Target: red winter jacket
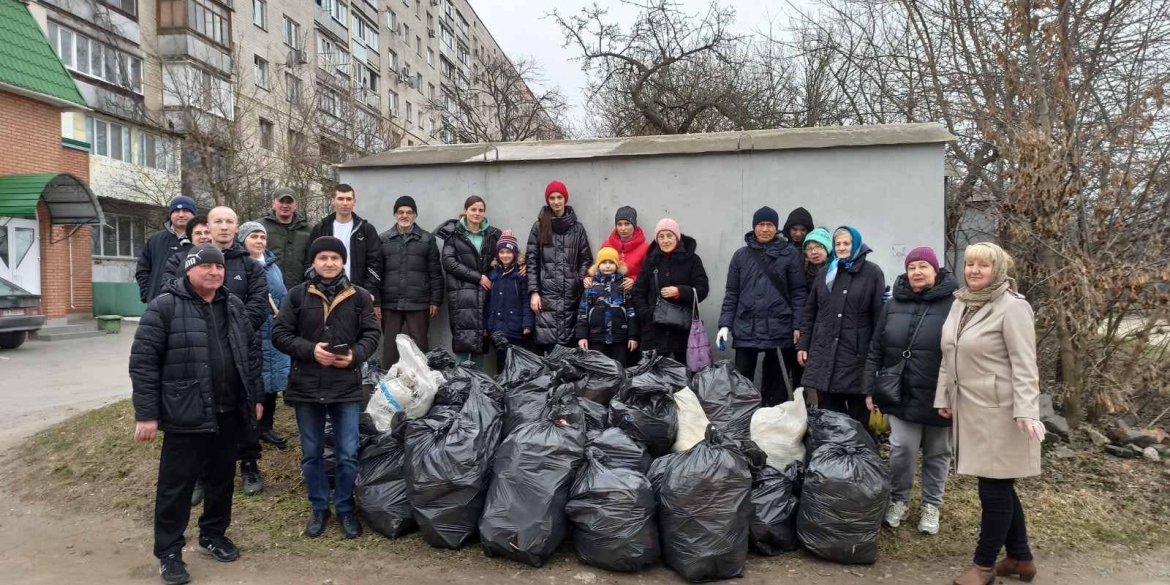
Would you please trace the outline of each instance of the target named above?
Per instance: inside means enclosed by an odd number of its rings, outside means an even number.
[[[636,280],[649,249],[644,233],[640,227],[636,227],[633,235],[628,242],[622,242],[615,229],[608,238],[601,247],[610,247],[618,251],[621,259],[628,268],[627,277]]]

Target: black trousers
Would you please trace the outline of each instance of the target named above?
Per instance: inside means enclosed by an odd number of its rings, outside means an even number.
[[[205,494],[202,513],[199,519],[200,536],[223,536],[231,522],[238,439],[246,424],[235,411],[218,414],[218,430],[214,433],[165,433],[161,450],[154,519],[154,555],[159,558],[180,552],[185,545],[184,533],[190,518],[192,493],[196,479],[203,474]]]
[[[1008,558],[1023,561],[1034,560],[1027,539],[1024,510],[1014,488],[1014,479],[994,479],[978,477],[978,489],[982,510],[982,514],[979,540],[974,557],[974,564],[989,568],[995,564],[1000,550],[1006,548]]]
[[[595,350],[620,363],[623,367],[628,366],[629,353],[627,342],[616,342],[613,344],[595,343],[591,341],[589,345],[590,349]]]
[[[265,399],[263,403],[264,409],[261,419],[259,421],[259,426],[261,430],[271,430],[273,427],[274,413],[277,406],[277,393],[269,393],[265,392]]]
[[[865,395],[858,394],[827,393],[818,391],[818,406],[822,409],[843,413],[860,422],[864,428],[869,429],[869,418],[870,414],[865,403]]]
[[[428,329],[429,325],[429,313],[426,309],[419,311],[399,311],[383,308],[382,312],[383,340],[383,359],[380,367],[387,370],[398,361],[399,357],[396,341],[397,334],[406,334],[413,340],[421,351],[425,353],[429,351]]]
[[[804,368],[800,366],[797,357],[797,350],[794,348],[782,348],[780,351],[780,357],[786,367],[791,380],[793,389],[801,387],[801,382]]]
[[[735,348],[735,366],[738,372],[754,382],[756,367],[760,354],[763,354],[762,378],[760,386],[762,398],[762,406],[767,407],[775,406],[790,399],[784,380],[778,353],[778,348],[765,349],[751,348]]]

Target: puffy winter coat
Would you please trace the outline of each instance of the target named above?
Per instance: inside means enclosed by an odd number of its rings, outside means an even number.
[[[802,265],[802,254],[793,244],[779,235],[767,244],[760,244],[752,231],[744,237],[746,244],[733,255],[728,271],[724,298],[719,320],[719,327],[729,327],[732,334],[733,348],[789,348],[793,346],[793,331],[799,326],[808,293]],[[767,268],[779,278],[784,290],[777,289],[756,258],[757,252],[762,252]]]
[[[502,233],[498,228],[488,226],[480,230],[484,238],[480,252],[475,250],[463,219],[452,219],[444,223],[433,233],[444,241],[441,256],[441,263],[446,276],[449,321],[452,335],[452,350],[457,353],[486,353],[488,346],[484,324],[484,314],[490,293],[480,286],[480,278],[490,271],[497,241]]]
[[[250,256],[242,243],[235,241],[231,247],[223,251],[225,263],[224,287],[244,301],[248,317],[255,329],[259,330],[263,323],[272,313],[268,300],[268,278],[263,267]]]
[[[532,227],[527,245],[527,265],[528,293],[540,293],[542,301],[542,312],[536,316],[536,343],[541,345],[568,344],[574,339],[578,303],[583,289],[583,279],[593,262],[593,256],[585,228],[578,221],[573,208],[569,206],[562,217],[552,219],[553,237],[551,245],[541,245],[538,238],[539,220]]]
[[[615,229],[601,247],[609,247],[618,251],[620,259],[627,267],[627,277],[636,280],[641,271],[642,266],[649,250],[649,246],[644,233],[640,227],[635,227],[635,230],[629,241],[622,241]]]
[[[871,394],[876,374],[903,361],[905,350],[911,353],[903,367],[900,404],[890,404],[874,399],[883,412],[903,420],[931,426],[950,426],[952,421],[940,417],[934,407],[935,396],[942,357],[941,342],[942,329],[954,300],[953,294],[957,286],[952,274],[942,268],[939,272],[934,286],[919,293],[913,292],[906,274],[900,275],[893,286],[892,296],[883,309],[869,349],[863,385],[866,394]],[[912,347],[907,347],[917,327],[918,332]]]
[[[304,215],[296,212],[289,224],[280,223],[273,213],[258,221],[265,227],[267,234],[267,250],[272,252],[276,256],[286,289],[289,289],[303,282],[306,269],[304,262],[311,239],[310,227]]]
[[[161,294],[149,303],[139,322],[129,360],[129,372],[133,387],[132,397],[136,421],[159,421],[159,429],[165,432],[184,433],[212,433],[217,431],[217,407],[212,386],[224,372],[213,372],[212,306],[192,293],[185,280],[167,282]],[[214,351],[229,351],[243,390],[236,407],[250,426],[255,424],[255,404],[262,401],[262,354],[260,337],[248,321],[242,301],[221,287],[212,302],[226,304],[229,344],[224,348],[214,339]]]
[[[627,298],[621,287],[625,271],[608,275],[598,274],[591,268],[590,273],[593,277],[592,286],[584,290],[583,297],[579,305],[575,337],[579,339],[585,339],[592,343],[611,345],[624,343],[632,339],[639,340],[639,330],[637,313],[632,300]]]
[[[434,235],[414,224],[410,232],[403,235],[395,225],[380,235],[382,257],[381,308],[399,311],[425,311],[431,306],[441,306],[443,298],[443,277],[438,246]]]
[[[531,309],[527,289],[527,278],[519,274],[516,264],[506,270],[494,263],[489,275],[492,285],[485,313],[485,328],[490,334],[502,331],[510,342],[520,344],[524,339],[524,329],[534,329],[535,317]]]
[[[137,262],[135,276],[140,292],[140,300],[145,304],[160,294],[163,288],[166,263],[169,258],[180,249],[180,237],[173,232],[171,224],[168,220],[163,230],[155,234],[148,239]]]
[[[862,378],[871,340],[881,314],[885,283],[881,268],[865,259],[872,250],[863,243],[852,268],[839,267],[831,293],[826,288],[825,282],[827,271],[822,269],[811,287],[802,320],[800,339],[796,349],[809,352],[801,382],[805,387],[824,392],[842,394],[863,394]]]
[[[184,275],[183,264],[187,254],[192,246],[192,242],[185,237],[179,239],[179,248],[166,260],[162,280],[163,285],[177,279],[181,280]]]
[[[353,226],[348,247],[349,271],[348,275],[352,285],[365,289],[373,295],[375,304],[379,302],[379,296],[382,290],[381,281],[383,273],[383,252],[379,243],[379,236],[374,226],[355,213],[352,216]],[[313,258],[308,257],[309,246],[320,236],[332,236],[336,214],[332,213],[328,215],[311,230],[302,265],[302,276],[313,263]]]
[[[268,393],[276,393],[284,391],[287,385],[290,366],[290,357],[276,349],[272,344],[271,340],[275,317],[272,305],[278,310],[287,294],[277,256],[270,251],[266,251],[264,261],[265,272],[271,300],[267,317],[261,328],[264,361],[263,374],[264,389]],[[300,265],[298,261],[296,265],[299,269]]]
[[[361,401],[363,397],[361,371],[362,364],[377,351],[381,333],[368,292],[351,284],[329,301],[312,281],[307,281],[289,291],[277,317],[273,330],[272,343],[275,348],[291,356],[293,361],[284,398],[286,402],[332,403]],[[314,358],[314,347],[320,342],[349,345],[353,358],[348,367],[321,366]]]
[[[660,299],[664,302],[670,302],[686,307],[692,307],[696,298],[701,303],[709,294],[709,281],[702,261],[697,252],[697,241],[683,233],[679,245],[669,254],[664,253],[655,242],[651,243],[640,276],[630,294],[639,317],[641,339],[639,348],[645,351],[654,350],[660,352],[681,352],[687,349],[689,331],[659,327],[653,323],[653,310]],[[672,300],[661,299],[660,289],[670,286],[678,287],[680,296]]]

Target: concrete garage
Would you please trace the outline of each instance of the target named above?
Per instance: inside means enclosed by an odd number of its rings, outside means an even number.
[[[461,213],[463,200],[474,193],[487,200],[487,215],[493,226],[514,230],[523,247],[542,204],[545,184],[553,179],[564,181],[570,192],[570,204],[586,227],[594,250],[612,232],[614,212],[622,205],[634,205],[649,240],[655,223],[662,217],[676,218],[685,234],[694,237],[712,283],[712,293],[700,308],[713,341],[730,257],[742,244],[754,211],[765,204],[777,209],[782,221],[795,206],[807,207],[817,224],[832,229],[843,224],[855,225],[874,250],[870,258],[881,266],[889,282],[902,271],[903,256],[914,247],[927,245],[942,253],[944,246],[944,146],[955,138],[938,124],[905,124],[566,141],[407,147],[348,163],[341,167],[341,180],[355,186],[358,213],[383,231],[394,225],[392,204],[399,195],[413,195],[419,206],[418,224],[428,230]],[[446,316],[442,314],[432,324],[431,344],[450,342]]]

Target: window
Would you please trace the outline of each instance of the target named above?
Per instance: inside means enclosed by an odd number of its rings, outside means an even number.
[[[353,38],[374,51],[378,51],[378,34],[377,29],[374,24],[362,18],[355,12],[353,15]]]
[[[402,38],[404,42],[409,43],[410,31],[410,27],[404,23],[402,26]]]
[[[467,36],[469,32],[469,26],[466,20],[460,12],[456,11],[456,20],[457,26],[460,32],[465,36]]]
[[[65,66],[69,69],[86,76],[142,94],[142,60],[138,57],[115,49],[52,21],[48,21],[47,25],[49,41]]]
[[[143,221],[137,217],[113,215],[108,213],[104,215],[105,222],[99,229],[92,229],[92,253],[96,256],[135,258],[139,256],[146,240]]]
[[[295,49],[302,49],[300,33],[300,28],[299,24],[285,16],[283,18],[283,40],[285,44]]]
[[[388,109],[391,116],[397,116],[398,104],[398,94],[390,89],[388,99]]]
[[[305,140],[304,135],[300,132],[290,129],[287,136],[287,142],[289,150],[294,152],[304,148],[305,144]]]
[[[230,20],[227,9],[205,0],[191,0],[188,10],[188,15],[191,28],[208,38],[224,47],[228,47],[231,41]]]
[[[254,57],[254,73],[256,85],[267,90],[269,87],[269,63],[256,54]]]
[[[457,51],[459,63],[465,67],[465,68],[469,66],[470,63],[469,58],[469,52],[466,46],[459,42]]]
[[[415,12],[416,16],[420,16],[422,11],[421,6],[421,0],[415,0]]]
[[[103,0],[106,4],[115,8],[125,13],[132,15],[136,15],[136,0]]]
[[[453,7],[452,2],[448,1],[443,3],[444,17],[450,21],[453,17]]]
[[[274,148],[274,124],[270,121],[262,118],[259,120],[260,140],[260,144],[263,149],[272,151]]]
[[[396,14],[392,10],[388,10],[387,15],[387,24],[388,28],[392,33],[397,32],[398,24]]]
[[[395,72],[398,70],[397,55],[394,50],[388,50],[388,64],[390,71]]]
[[[452,49],[454,45],[454,35],[450,28],[445,23],[441,25],[440,41],[448,50]]]
[[[419,108],[419,110],[417,113],[417,124],[420,130],[424,129],[423,128],[423,108]]]
[[[254,25],[262,29],[267,30],[267,5],[265,0],[253,0],[253,21]]]
[[[97,118],[87,117],[86,139],[91,145],[91,153],[96,155],[103,156],[126,162],[132,162],[130,131],[129,127]]]
[[[340,43],[324,36],[319,34],[318,37],[318,54],[320,58],[318,62],[319,67],[330,73],[336,73],[349,77],[349,54]]]
[[[301,80],[289,72],[285,72],[285,88],[286,100],[290,102],[298,102],[301,97]]]
[[[362,63],[355,61],[354,65],[355,73],[358,82],[362,88],[372,92],[376,95],[378,91],[379,75]]]
[[[434,26],[434,22],[433,15],[428,11],[426,16],[427,28],[433,30]]]
[[[314,0],[319,8],[330,15],[335,20],[344,27],[348,27],[348,6],[341,0]]]
[[[144,131],[138,130],[138,147],[137,162],[139,166],[172,172],[175,170],[174,161],[174,152],[171,140]]]
[[[434,67],[434,53],[433,49],[429,48],[427,50],[427,62],[430,66]]]
[[[422,43],[421,38],[422,37],[416,36],[416,54],[420,56],[422,55]]]
[[[412,122],[413,114],[413,110],[412,105],[408,100],[405,104],[405,120],[408,127]]]
[[[440,68],[442,76],[446,78],[450,79],[454,77],[454,66],[444,57],[440,55]]]
[[[421,73],[416,73],[414,88],[417,89],[421,94],[423,90],[422,86],[423,82]]]
[[[434,101],[436,94],[435,85],[428,83],[428,98],[432,101]]]
[[[336,91],[325,87],[318,86],[317,92],[319,96],[319,109],[324,112],[334,117],[340,117],[340,99]]]

